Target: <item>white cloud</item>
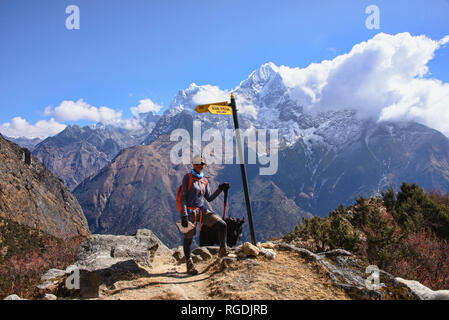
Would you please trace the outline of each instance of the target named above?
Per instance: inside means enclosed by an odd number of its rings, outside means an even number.
[[[281,66],[279,70],[284,82],[290,89],[290,95],[301,103],[309,110],[354,109],[358,111],[358,115],[364,117],[372,117],[378,120],[415,120],[449,135],[449,84],[433,79],[428,79],[423,76],[429,75],[428,62],[434,58],[435,51],[449,42],[449,35],[436,41],[424,36],[413,36],[408,33],[402,33],[395,35],[380,33],[371,39],[355,45],[349,53],[341,55],[330,61],[326,60],[318,64],[314,63],[303,69]]]
[[[258,110],[254,104],[243,96],[241,96],[238,97],[238,113],[241,114],[246,114],[256,119],[258,116]]]
[[[152,111],[154,112],[158,112],[163,107],[155,103],[149,99],[144,99],[139,101],[139,105],[136,107],[131,107],[130,109],[132,114],[137,117],[139,113],[143,113]]]
[[[55,135],[65,129],[66,125],[59,123],[52,117],[49,121],[43,120],[37,121],[34,125],[29,123],[24,119],[20,117],[15,117],[9,122],[4,123],[0,125],[0,132],[5,135],[11,137],[22,137],[33,138],[38,137],[43,139],[51,135]]]
[[[142,129],[138,115],[140,112],[154,111],[158,112],[161,107],[153,103],[149,99],[141,100],[139,106],[130,109],[137,111],[134,118],[122,119],[122,112],[105,107],[94,107],[83,101],[83,99],[79,99],[77,102],[69,100],[63,101],[59,105],[53,109],[50,107],[45,108],[44,115],[52,118],[49,120],[40,120],[33,125],[29,123],[24,119],[20,117],[15,117],[9,122],[0,124],[0,132],[11,137],[25,137],[32,138],[36,137],[45,138],[56,134],[64,129],[66,125],[57,121],[71,121],[75,122],[81,120],[89,120],[130,130],[138,130]]]
[[[103,106],[98,108],[90,105],[82,100],[84,99],[80,99],[77,101],[63,101],[60,105],[53,109],[50,107],[45,108],[44,116],[51,116],[55,118],[60,121],[70,121],[89,120],[97,122],[101,122],[107,124],[113,123],[121,119],[122,112],[111,109]]]
[[[130,118],[128,119],[120,120],[114,123],[115,126],[118,127],[128,130],[138,130],[142,129],[142,126],[139,120],[135,118]]]
[[[229,101],[230,97],[230,92],[228,91],[222,90],[217,86],[208,85],[198,87],[199,91],[192,97],[192,101],[193,103],[198,105],[210,103],[214,102],[218,102]]]
[[[448,42],[449,44],[449,35],[447,35],[439,41],[439,45],[440,45],[442,46],[447,44]]]
[[[215,102],[219,102],[230,101],[231,91],[226,90],[222,90],[217,86],[207,85],[201,86],[197,86],[193,83],[190,87],[198,88],[198,92],[192,96],[192,100],[193,104],[198,105],[210,103]],[[255,106],[251,103],[241,96],[239,96],[239,102],[238,107],[239,113],[248,114],[254,117],[257,117],[257,110]]]

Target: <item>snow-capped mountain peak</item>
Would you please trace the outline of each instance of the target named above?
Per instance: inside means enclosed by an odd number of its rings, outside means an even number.
[[[240,125],[242,129],[247,129],[252,127],[260,129],[277,129],[282,146],[291,146],[302,139],[308,147],[313,147],[307,142],[312,141],[323,144],[332,149],[341,147],[361,135],[363,123],[355,119],[355,113],[347,110],[337,111],[330,111],[315,113],[305,113],[302,104],[290,94],[291,88],[287,86],[282,76],[281,68],[269,61],[254,71],[232,91],[235,95],[239,112]],[[164,114],[163,119],[157,124],[152,138],[146,141],[152,141],[157,138],[158,134],[167,133],[186,121],[180,121],[179,117],[184,117],[188,115],[192,119],[198,119],[202,121],[204,130],[209,127],[220,129],[233,127],[232,117],[208,115],[199,115],[194,110],[197,105],[214,101],[224,101],[229,99],[229,91],[224,91],[215,86],[209,85],[199,85],[192,83],[185,90],[180,90]]]
[[[251,87],[256,90],[259,90],[263,88],[267,82],[269,82],[271,78],[279,73],[279,69],[273,62],[269,62],[264,64],[258,69],[252,72],[247,79],[241,82],[239,87],[244,88]]]

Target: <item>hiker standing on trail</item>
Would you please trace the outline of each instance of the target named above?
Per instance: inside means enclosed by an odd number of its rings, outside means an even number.
[[[191,246],[193,238],[196,233],[196,226],[199,221],[201,231],[201,225],[204,224],[208,227],[217,232],[220,244],[219,255],[221,257],[225,256],[229,253],[226,243],[226,238],[227,226],[225,221],[217,214],[207,209],[204,200],[205,199],[209,202],[213,201],[222,191],[229,189],[229,183],[220,184],[215,192],[211,193],[208,181],[204,176],[203,169],[206,164],[204,158],[200,156],[196,156],[193,160],[193,168],[190,173],[186,174],[183,178],[181,196],[181,223],[184,228],[188,227],[188,220],[195,224],[195,228],[184,234],[184,241],[183,246],[187,267],[187,272],[194,275],[198,273],[193,263],[191,256]]]

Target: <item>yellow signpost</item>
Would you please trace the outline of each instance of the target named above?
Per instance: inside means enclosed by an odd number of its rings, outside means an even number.
[[[198,105],[195,109],[195,111],[199,113],[203,113],[208,112],[216,114],[232,114],[232,108],[228,107],[231,113],[215,113],[210,111],[211,107],[214,107],[212,108],[215,112],[215,110],[220,110],[215,108],[217,106],[221,106],[226,108],[228,106],[228,102],[226,101],[222,102],[212,103],[202,105]]]
[[[228,106],[212,105],[210,105],[208,109],[208,111],[212,114],[230,115],[232,115],[232,108]]]

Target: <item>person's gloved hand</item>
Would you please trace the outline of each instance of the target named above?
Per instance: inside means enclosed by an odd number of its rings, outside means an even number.
[[[188,228],[188,216],[182,216],[181,219],[181,223],[182,227],[186,228],[187,226]]]
[[[219,187],[220,190],[228,190],[230,186],[231,185],[227,182],[220,184]]]

